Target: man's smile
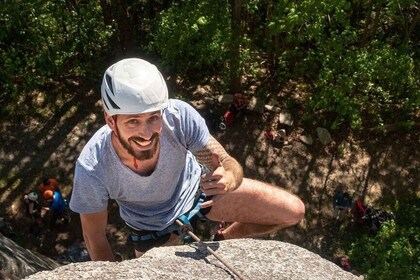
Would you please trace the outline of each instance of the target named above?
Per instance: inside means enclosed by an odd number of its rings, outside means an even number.
[[[131,139],[132,144],[133,143],[142,150],[149,149],[151,148],[154,141],[155,137],[150,138],[152,139],[146,140],[139,138],[135,138]]]
[[[154,133],[147,141],[144,137],[134,136],[130,137],[126,140],[121,137],[117,137],[123,147],[133,156],[138,160],[142,160],[151,159],[155,155],[159,148],[160,142],[160,136],[158,133]]]
[[[133,139],[132,141],[138,145],[142,147],[145,147],[151,144],[152,142],[152,138],[151,140],[147,140]]]

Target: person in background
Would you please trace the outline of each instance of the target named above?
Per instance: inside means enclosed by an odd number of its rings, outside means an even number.
[[[42,183],[39,185],[38,189],[43,193],[47,190],[56,191],[60,191],[57,180],[53,178],[44,178]]]
[[[346,256],[341,256],[339,260],[340,267],[344,270],[346,271],[350,271],[351,270],[350,261],[348,257]]]
[[[67,203],[59,191],[46,190],[43,194],[44,199],[46,203],[46,207],[44,207],[46,210],[50,212],[50,220],[49,225],[51,230],[56,224],[58,220],[59,221],[64,223],[69,222],[65,220],[67,219],[65,211],[66,211]]]
[[[336,194],[333,199],[333,217],[337,220],[343,219],[342,218],[342,216],[345,211],[351,209],[353,204],[353,200],[348,192],[343,192],[341,191]]]
[[[134,244],[136,257],[153,247],[170,244],[179,232],[178,219],[187,224],[190,217],[196,214],[213,221],[226,221],[231,225],[220,230],[213,240],[266,236],[279,230],[299,223],[305,212],[304,204],[298,197],[279,187],[244,177],[242,167],[209,132],[204,120],[192,106],[182,100],[168,99],[168,90],[164,78],[153,64],[139,58],[129,58],[118,62],[107,69],[103,77],[101,90],[104,115],[107,124],[98,130],[84,147],[76,163],[70,209],[80,214],[83,234],[91,259],[116,261],[106,234],[108,215],[108,202],[111,198],[118,203],[120,215],[131,231],[130,239]]]
[[[32,222],[30,226],[30,232],[35,235],[39,234],[43,225],[41,214],[42,205],[39,203],[38,198],[38,194],[33,191],[24,196],[24,199],[26,211],[26,215],[30,218]]]

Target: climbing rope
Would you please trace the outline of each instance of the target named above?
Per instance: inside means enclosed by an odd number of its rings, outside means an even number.
[[[209,247],[203,242],[179,220],[176,220],[176,223],[184,229],[185,229],[188,234],[189,235],[196,241],[205,248],[206,248],[207,251],[215,257],[225,266],[232,272],[241,280],[246,280],[246,278],[238,271],[224,260],[223,261],[222,257]]]

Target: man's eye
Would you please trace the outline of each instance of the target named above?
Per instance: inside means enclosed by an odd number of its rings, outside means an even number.
[[[135,125],[139,123],[139,121],[135,119],[132,119],[128,121],[128,124],[131,125]]]
[[[153,115],[155,116],[151,116],[149,119],[149,122],[154,122],[159,120],[161,118],[159,116]]]

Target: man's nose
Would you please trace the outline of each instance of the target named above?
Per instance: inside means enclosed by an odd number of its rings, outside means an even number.
[[[147,124],[144,124],[139,130],[137,134],[137,136],[142,138],[146,140],[150,140],[153,135],[155,131],[154,131],[153,127]]]

